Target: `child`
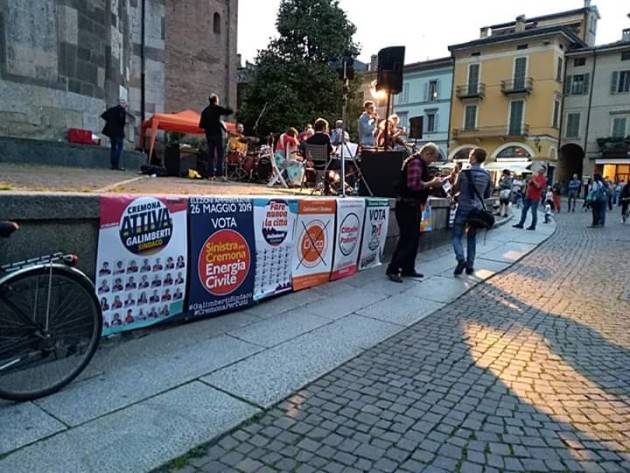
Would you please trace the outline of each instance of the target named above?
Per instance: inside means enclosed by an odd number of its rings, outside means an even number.
[[[553,191],[551,186],[548,186],[547,189],[545,196],[545,204],[550,206],[552,210],[555,210],[554,203],[554,196]]]
[[[550,223],[552,214],[551,204],[547,201],[545,206],[544,223]]]

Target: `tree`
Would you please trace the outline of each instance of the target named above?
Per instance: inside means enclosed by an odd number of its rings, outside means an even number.
[[[266,109],[257,129],[257,135],[264,136],[271,132],[283,132],[289,127],[300,128],[321,116],[332,122],[341,116],[342,98],[342,84],[331,64],[347,55],[357,57],[359,50],[353,39],[356,29],[339,6],[338,0],[282,0],[276,23],[279,37],[271,41],[266,49],[259,51],[253,76],[245,91],[243,104],[239,112],[239,120],[243,122],[248,130],[252,130],[261,111]]]

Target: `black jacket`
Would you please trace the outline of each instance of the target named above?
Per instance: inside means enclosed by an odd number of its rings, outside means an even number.
[[[107,109],[100,117],[107,123],[101,132],[106,136],[110,138],[125,138],[124,129],[126,121],[126,111],[122,106],[118,105]]]
[[[204,109],[201,115],[199,126],[200,128],[204,129],[207,135],[216,137],[220,137],[225,129],[223,124],[221,122],[221,116],[233,114],[233,110],[229,108],[225,108],[218,105],[211,104]]]

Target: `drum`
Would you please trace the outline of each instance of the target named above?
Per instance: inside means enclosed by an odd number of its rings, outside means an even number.
[[[258,160],[258,154],[253,154],[251,153],[246,156],[243,159],[241,163],[241,167],[245,173],[249,176],[250,176],[252,172],[255,168]]]
[[[237,152],[232,151],[227,154],[227,165],[230,166],[240,166],[241,160],[241,154]]]
[[[262,181],[267,182],[271,178],[272,172],[271,159],[267,156],[261,156],[255,164],[254,173],[254,179],[258,181]]]

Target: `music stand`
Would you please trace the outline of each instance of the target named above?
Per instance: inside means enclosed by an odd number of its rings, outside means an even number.
[[[364,184],[371,197],[374,195],[368,183],[363,174],[358,161],[358,152],[359,146],[354,143],[344,141],[342,144],[337,146],[336,152],[341,158],[341,168],[343,172],[343,187],[344,191],[342,195],[345,197],[346,180],[345,165],[346,160],[351,161],[354,165],[355,171],[350,173],[350,175],[356,174],[358,177]]]

